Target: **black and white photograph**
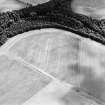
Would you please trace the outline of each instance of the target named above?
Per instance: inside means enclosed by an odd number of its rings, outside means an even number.
[[[105,0],[0,0],[0,105],[105,105]]]

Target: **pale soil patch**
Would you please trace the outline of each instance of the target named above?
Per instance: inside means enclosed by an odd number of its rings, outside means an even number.
[[[73,64],[77,61],[78,54],[77,53],[79,49],[78,43],[79,45],[79,39],[75,39],[72,37],[71,36],[72,33],[64,32],[57,30],[59,31],[52,32],[48,32],[40,33],[40,32],[36,34],[31,35],[25,38],[23,38],[14,44],[9,50],[11,52],[16,55],[20,57],[31,64],[32,64],[48,73],[49,73],[55,77],[63,79],[67,81],[69,81],[70,80],[69,75],[70,74],[68,68],[67,68],[68,66],[66,65]],[[71,39],[72,41],[69,40]],[[64,71],[65,69],[65,73]],[[67,75],[68,73],[68,77]],[[68,78],[65,78],[66,77]]]
[[[25,101],[27,102],[22,105],[64,105],[64,103],[61,99],[64,95],[68,93],[68,92],[73,86],[72,85],[68,85],[62,82],[58,81],[53,81],[48,85],[35,95],[31,98],[29,99],[31,100]]]
[[[19,105],[23,103],[39,91],[51,81],[51,78],[50,78],[46,76],[40,72],[34,69],[33,71],[28,65],[26,65],[22,64],[22,63],[18,61],[20,60],[13,59],[13,61],[10,57],[10,59],[5,55],[1,55],[0,58],[0,66],[1,64],[0,69],[0,105]]]
[[[0,0],[0,12],[5,12],[14,10],[18,10],[22,8],[25,8],[27,5],[23,3],[18,2],[17,0]]]
[[[23,3],[27,3],[35,6],[36,5],[48,2],[50,0],[17,0],[23,2]]]
[[[46,86],[49,82],[48,80],[41,78],[40,82],[39,83],[43,80],[47,81],[45,89],[46,90],[41,92],[42,89],[38,92],[39,96],[36,95],[38,94],[33,94],[32,101],[28,101],[31,103],[37,105],[37,104],[33,102],[37,102],[35,97],[40,97],[38,98],[37,98],[39,103],[40,99],[44,102],[45,100],[45,105],[50,104],[51,104],[53,100],[53,105],[60,105],[64,104],[65,105],[65,102],[56,97],[58,96],[62,96],[60,98],[64,96],[65,96],[65,91],[69,89],[65,87],[64,85],[68,85],[69,87],[72,83],[73,86],[77,86],[81,88],[85,88],[90,93],[92,88],[94,91],[97,91],[97,94],[92,94],[97,96],[98,92],[99,92],[101,97],[97,97],[103,99],[104,101],[104,97],[103,97],[105,93],[104,89],[104,85],[105,82],[103,78],[104,76],[103,69],[104,71],[104,66],[102,66],[101,62],[102,60],[104,64],[104,53],[105,51],[104,46],[98,43],[92,41],[88,39],[78,37],[78,36],[69,32],[62,31],[58,30],[54,30],[47,31],[47,29],[42,29],[44,30],[33,31],[22,34],[15,37],[9,41],[1,48],[2,54],[4,50],[6,55],[10,58],[9,60],[13,61],[15,60],[21,63],[21,65],[26,65],[34,72],[39,72],[45,76],[45,77],[49,78],[54,81],[54,85],[53,82],[50,82],[51,86],[50,85]],[[51,89],[55,90],[55,92],[51,94],[52,93],[47,90],[53,90]],[[96,84],[95,86],[99,86],[98,88],[93,88],[95,83]],[[81,82],[84,82],[88,85],[84,85],[84,83],[82,85]],[[16,66],[16,71],[18,67],[20,67],[21,66]],[[91,87],[90,91],[88,87]],[[103,85],[100,86],[101,82]],[[48,100],[49,102],[50,103],[46,103]],[[72,102],[70,101],[68,105]],[[29,103],[25,105],[30,105]],[[89,79],[90,74],[91,78]],[[77,104],[78,105],[77,103],[73,104],[73,105]],[[46,95],[48,92],[48,96]],[[66,95],[67,96],[69,97],[69,95]]]

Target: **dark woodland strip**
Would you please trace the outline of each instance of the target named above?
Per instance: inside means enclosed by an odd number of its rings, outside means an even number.
[[[100,20],[93,19],[89,17],[72,12],[70,4],[71,4],[70,0],[59,0],[61,1],[54,0],[50,0],[52,1],[39,5],[35,6],[31,6],[20,10],[16,10],[11,12],[1,13],[0,16],[0,45],[4,44],[5,43],[7,39],[22,33],[32,30],[46,28],[56,28],[69,31],[77,34],[83,37],[92,39],[103,44],[105,44],[105,28],[104,30],[105,24],[105,20]]]

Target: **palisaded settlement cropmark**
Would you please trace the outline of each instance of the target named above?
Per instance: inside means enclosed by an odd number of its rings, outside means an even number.
[[[32,69],[32,72],[39,72],[43,75],[52,80],[44,79],[47,80],[46,87],[42,86],[40,87],[45,88],[46,91],[42,94],[40,93],[42,89],[41,88],[39,92],[35,94],[35,93],[30,95],[36,98],[38,93],[39,93],[38,97],[41,97],[46,96],[43,94],[47,92],[47,89],[53,89],[53,85],[49,85],[54,83],[52,81],[56,82],[57,88],[54,89],[54,90],[59,93],[57,94],[62,93],[61,98],[60,95],[58,99],[55,98],[56,94],[52,96],[53,92],[49,92],[47,93],[50,97],[50,100],[54,99],[55,103],[60,101],[60,103],[63,102],[59,105],[69,105],[72,101],[68,101],[68,104],[64,101],[61,99],[65,99],[65,95],[67,99],[70,98],[72,99],[75,95],[72,98],[72,95],[67,95],[71,93],[72,89],[63,93],[63,89],[67,88],[68,90],[67,86],[71,86],[76,87],[81,90],[85,92],[87,95],[89,93],[87,101],[89,98],[89,96],[92,96],[94,101],[96,101],[99,103],[104,103],[105,101],[105,82],[104,75],[105,75],[104,71],[104,67],[101,62],[103,61],[105,49],[104,50],[104,45],[102,45],[89,39],[84,38],[80,37],[77,35],[70,32],[67,32],[62,30],[50,29],[50,31],[46,29],[43,29],[39,31],[33,31],[33,34],[30,34],[25,37],[22,38],[11,46],[8,50],[7,56],[9,57],[9,53],[10,53],[17,57],[16,62],[18,61],[20,63],[27,66]],[[35,91],[39,86],[36,86],[39,84],[35,82],[36,84],[33,86],[27,85]],[[16,73],[18,72],[22,72],[26,73],[28,71],[24,70],[17,70],[18,66],[17,65],[15,69],[14,67],[14,72],[16,69]],[[58,84],[62,85],[67,84],[60,91],[59,86]],[[41,76],[36,76],[40,78],[39,83],[44,80],[42,75],[42,79]],[[14,102],[11,101],[11,105],[15,105]],[[13,82],[15,82],[15,79],[12,79]],[[11,98],[12,97],[12,93],[10,93]],[[11,82],[9,86],[12,86]],[[76,99],[73,101],[77,101],[77,97]],[[14,78],[19,78],[18,76]],[[14,87],[14,91],[18,92],[16,91]],[[83,103],[81,98],[81,103]],[[18,97],[21,99],[21,96]],[[89,102],[91,102],[91,98]],[[25,32],[24,35],[22,36],[25,36]],[[31,90],[27,91],[30,92]],[[7,97],[5,100],[8,99]],[[32,102],[34,99],[33,97]],[[77,103],[74,104],[78,105]],[[6,74],[9,75],[11,74]],[[18,83],[20,86],[19,82]],[[57,89],[58,91],[55,90]]]

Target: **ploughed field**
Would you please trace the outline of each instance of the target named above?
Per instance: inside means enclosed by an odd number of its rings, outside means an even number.
[[[94,105],[105,104],[105,46],[89,39],[84,38],[70,32],[54,29],[43,29],[41,30],[31,31],[18,35],[13,38],[8,40],[6,44],[1,47],[0,60],[0,105]]]

